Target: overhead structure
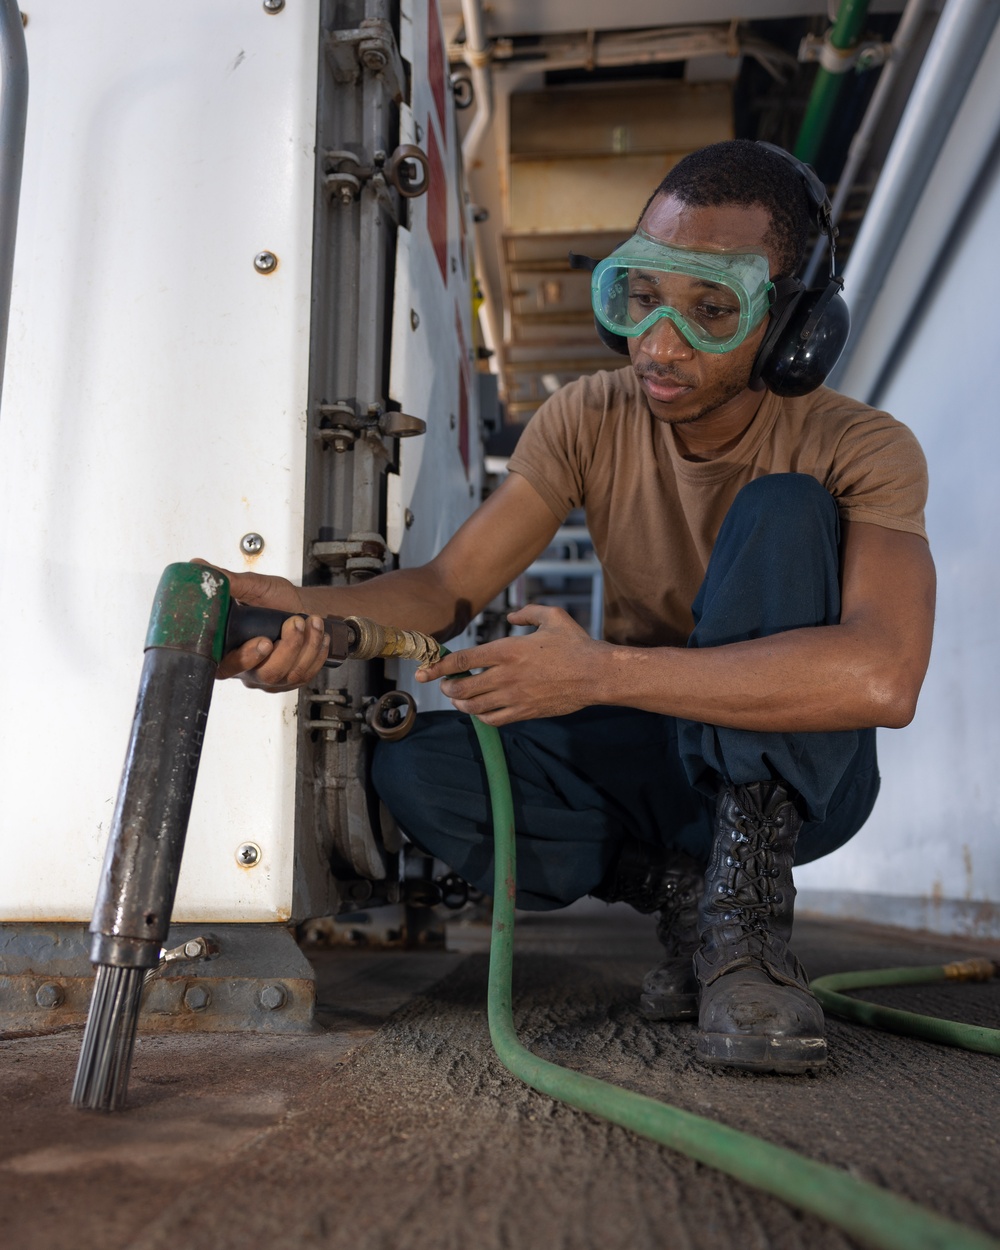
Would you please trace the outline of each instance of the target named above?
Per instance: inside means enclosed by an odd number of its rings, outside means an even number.
[[[681,157],[702,145],[747,134],[792,146],[813,76],[817,82],[799,137],[812,158],[827,140],[828,123],[846,87],[859,91],[859,73],[882,62],[889,48],[865,30],[871,5],[869,0],[843,0],[832,28],[825,8],[806,2],[732,4],[723,11],[681,5],[671,11],[672,25],[663,24],[663,7],[641,1],[624,14],[595,13],[593,4],[575,5],[569,30],[564,5],[501,0],[485,8],[476,0],[446,0],[443,6],[449,61],[455,74],[472,78],[463,149],[474,207],[477,275],[484,300],[484,338],[509,423],[523,424],[551,392],[578,375],[623,364],[594,334],[587,271],[570,267],[569,252],[601,258],[631,234],[651,191]],[[793,82],[800,98],[796,107],[765,115],[766,84],[793,99]],[[808,35],[799,47],[794,37],[757,19],[793,17]],[[886,109],[880,125],[893,125],[892,109]]]

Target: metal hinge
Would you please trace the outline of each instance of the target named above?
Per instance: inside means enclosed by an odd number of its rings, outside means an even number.
[[[391,99],[399,103],[403,98],[405,75],[391,25],[388,21],[378,18],[369,18],[361,21],[358,29],[329,31],[326,41],[326,53],[336,81],[342,83],[355,83],[363,71],[381,78]]]
[[[412,144],[404,144],[397,147],[390,158],[381,150],[374,152],[371,165],[362,164],[361,158],[349,150],[329,149],[322,153],[324,187],[330,196],[345,205],[349,205],[357,199],[364,184],[370,182],[378,199],[395,213],[395,205],[389,193],[390,186],[404,198],[416,198],[425,193],[429,186],[430,171],[428,158],[422,149]]]
[[[351,703],[348,691],[344,689],[329,693],[312,693],[309,702],[319,706],[319,715],[303,721],[303,729],[323,732],[328,740],[342,741],[349,730],[354,729],[391,741],[397,740],[407,735],[414,724],[416,712],[415,701],[409,693],[401,690],[393,690],[378,696],[362,696],[359,706]]]
[[[372,533],[357,533],[349,536],[346,540],[316,541],[311,544],[311,555],[318,562],[332,569],[345,571],[349,576],[353,574],[372,575],[384,571],[387,546],[386,541],[381,535]]]
[[[314,432],[319,440],[340,453],[352,448],[359,435],[375,435],[383,437],[400,438],[416,436],[426,432],[426,423],[423,419],[395,411],[386,411],[380,403],[370,403],[361,413],[356,405],[348,401],[339,401],[329,404],[318,404],[315,409],[318,419]]]

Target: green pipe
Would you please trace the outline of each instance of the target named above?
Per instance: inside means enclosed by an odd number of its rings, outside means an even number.
[[[489,1027],[494,1048],[503,1065],[531,1088],[646,1137],[824,1219],[877,1250],[998,1250],[1000,1243],[841,1171],[711,1120],[555,1065],[531,1053],[518,1040],[511,1013],[515,884],[515,833],[512,795],[499,732],[472,717],[487,773],[494,825],[495,879],[488,998]]]
[[[825,1010],[887,1031],[920,1037],[929,1041],[1000,1056],[1000,1030],[917,1014],[850,998],[839,991],[907,984],[928,984],[951,980],[987,979],[995,974],[995,965],[989,960],[971,960],[937,966],[903,967],[835,974],[816,979],[810,987]]]
[[[807,163],[814,164],[834,113],[846,74],[831,72],[820,63],[794,150],[794,156]],[[841,0],[835,22],[830,33],[830,42],[833,48],[845,52],[851,50],[857,43],[867,17],[868,0]]]

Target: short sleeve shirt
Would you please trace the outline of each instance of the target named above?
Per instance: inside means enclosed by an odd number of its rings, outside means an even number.
[[[694,626],[690,610],[722,522],[741,486],[763,475],[792,472],[810,474],[831,493],[843,519],[926,536],[923,513],[927,491],[926,460],[912,431],[889,415],[823,387],[799,398],[781,398],[769,392],[738,444],[719,458],[704,462],[685,459],[672,426],[653,417],[632,367],[587,376],[561,389],[540,408],[523,432],[508,468],[526,478],[560,520],[581,506],[605,577],[605,638],[629,646],[683,645]]]

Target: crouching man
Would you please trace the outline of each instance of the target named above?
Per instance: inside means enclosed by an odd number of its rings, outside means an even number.
[[[551,397],[526,427],[502,484],[430,564],[349,588],[298,588],[280,578],[233,574],[236,598],[310,616],[287,624],[279,643],[251,642],[225,660],[222,672],[267,690],[305,683],[317,673],[326,652],[319,614],[358,614],[447,638],[457,632],[543,551],[570,510],[581,506],[605,574],[605,641],[594,641],[562,610],[530,605],[509,618],[536,631],[459,651],[418,675],[437,682],[457,711],[422,715],[408,739],[377,746],[374,786],[409,837],[480,889],[492,890],[491,832],[484,780],[469,714],[501,729],[515,798],[519,906],[556,909],[588,893],[656,913],[665,959],[645,980],[640,1007],[653,1019],[698,1018],[698,1054],[709,1063],[789,1073],[819,1066],[826,1058],[823,1016],[792,950],[793,867],[831,852],[859,832],[878,795],[875,729],[909,723],[929,658],[935,575],[923,530],[926,466],[914,436],[896,420],[821,386],[843,343],[847,320],[835,284],[805,294],[796,279],[811,224],[826,197],[811,170],[767,145],[738,140],[702,149],[678,163],[652,195],[633,237],[593,270],[593,302],[602,337],[629,356],[628,366],[581,379]]]

